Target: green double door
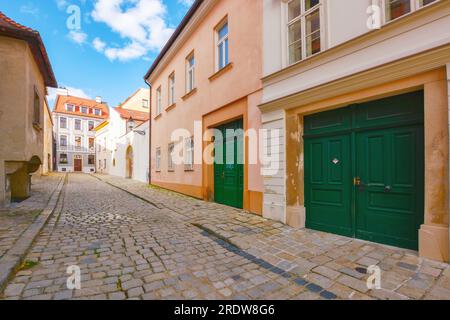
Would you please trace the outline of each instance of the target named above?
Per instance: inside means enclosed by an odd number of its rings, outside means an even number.
[[[305,117],[305,187],[306,223],[309,228],[406,248],[418,249],[418,230],[423,221],[424,195],[424,141],[423,118],[423,92],[416,92]]]
[[[238,208],[243,208],[244,171],[243,134],[243,119],[220,126],[216,128],[215,142],[214,183],[214,192],[215,202],[226,205]]]

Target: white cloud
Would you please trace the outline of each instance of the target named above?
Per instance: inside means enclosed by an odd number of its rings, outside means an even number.
[[[161,0],[96,0],[92,14],[93,19],[97,22],[102,22],[109,26],[113,32],[117,33],[124,39],[125,43],[122,47],[107,45],[101,50],[111,60],[119,60],[124,61],[145,56],[148,51],[159,51],[174,31],[172,28],[168,27],[165,20],[166,8]]]
[[[101,40],[101,39],[97,37],[93,40],[92,44],[96,51],[101,52],[103,52],[106,46],[106,43]]]
[[[26,4],[21,6],[20,8],[20,12],[25,14],[29,14],[35,17],[38,17],[39,15],[39,8],[35,7],[32,3],[28,3]]]
[[[81,45],[85,43],[87,39],[87,34],[79,30],[73,30],[68,33],[68,37],[73,41],[78,44]]]
[[[69,4],[66,0],[56,0],[56,2],[58,9],[62,10],[66,8]]]
[[[72,87],[68,86],[70,87],[64,87],[69,91],[69,95],[82,98],[91,99],[93,98],[89,95],[82,89]],[[50,107],[53,108],[56,99],[57,93],[57,89],[55,88],[50,88],[50,87],[46,89],[48,89],[48,93],[47,98]]]
[[[195,0],[178,0],[178,2],[184,5],[189,7],[193,5],[191,4],[193,4]]]

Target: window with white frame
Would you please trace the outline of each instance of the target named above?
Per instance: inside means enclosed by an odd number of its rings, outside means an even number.
[[[144,108],[148,108],[149,106],[149,101],[146,99],[142,99],[142,107]]]
[[[156,115],[160,115],[162,112],[162,94],[161,85],[156,91]]]
[[[64,153],[60,154],[59,159],[59,163],[62,164],[68,164],[68,158],[67,154],[62,154]]]
[[[195,55],[192,53],[186,60],[186,89],[187,93],[191,92],[195,87]]]
[[[425,6],[438,1],[439,0],[384,0],[385,23],[394,20],[414,11],[419,9]]]
[[[287,4],[288,18],[288,44],[289,64],[295,63],[305,58],[320,52],[322,49],[322,30],[321,25],[322,5],[321,0],[292,0]]]
[[[184,159],[185,170],[188,171],[192,171],[194,168],[194,141],[193,137],[190,137],[185,139],[185,152],[184,156],[185,160]]]
[[[82,130],[82,121],[79,119],[75,119],[74,126],[75,130],[80,131]]]
[[[66,104],[66,111],[70,112],[74,112],[75,106],[71,104]]]
[[[102,113],[100,109],[95,108],[93,109],[94,115],[99,116],[101,116]]]
[[[173,73],[169,76],[168,87],[168,105],[171,106],[174,104],[175,104],[175,73]]]
[[[174,171],[174,153],[175,147],[174,143],[170,143],[168,147],[168,171]]]
[[[60,120],[60,128],[65,129],[67,129],[67,118],[63,117],[61,117]]]
[[[80,150],[82,147],[82,137],[80,136],[76,136],[74,140],[75,144],[75,148],[78,150]]]
[[[228,20],[223,21],[216,30],[216,36],[217,40],[216,49],[217,50],[216,57],[217,61],[216,68],[216,72],[228,65],[229,61],[229,41],[228,37],[229,33],[228,26]]]
[[[89,131],[93,131],[93,130],[95,127],[95,122],[93,121],[89,121],[88,123],[88,127]]]
[[[61,135],[60,138],[60,147],[67,147],[67,136],[65,135]]]
[[[88,108],[86,106],[82,106],[81,109],[81,113],[87,114],[88,112]]]
[[[156,150],[156,159],[155,163],[156,167],[156,171],[161,171],[161,148],[158,147]]]

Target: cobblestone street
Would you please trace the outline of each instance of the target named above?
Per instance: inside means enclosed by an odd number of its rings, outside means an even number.
[[[25,264],[14,276],[0,297],[4,299],[400,299],[450,299],[450,265],[419,258],[416,252],[389,247],[310,230],[298,230],[242,211],[212,203],[208,203],[156,188],[152,188],[143,183],[107,176],[97,176],[70,174],[62,192],[53,215],[25,258]],[[382,290],[369,290],[366,285],[366,267],[377,264],[382,270]],[[67,290],[67,268],[70,264],[80,266],[82,274],[81,290]],[[5,235],[1,243],[9,243]]]

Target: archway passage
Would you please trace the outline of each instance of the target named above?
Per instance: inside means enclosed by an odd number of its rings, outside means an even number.
[[[126,178],[131,179],[132,179],[133,175],[133,150],[132,146],[130,146],[127,148],[126,155]]]

